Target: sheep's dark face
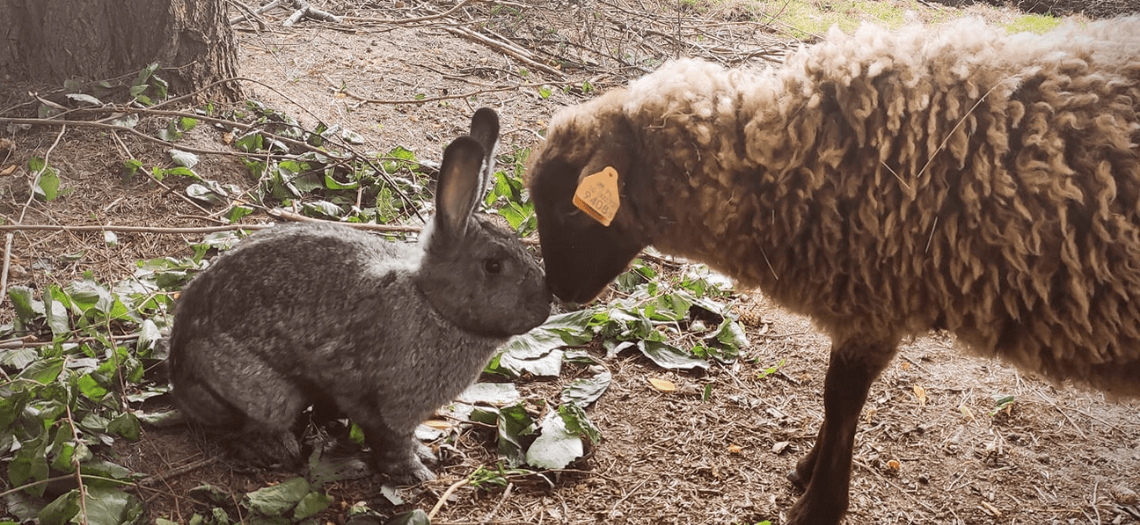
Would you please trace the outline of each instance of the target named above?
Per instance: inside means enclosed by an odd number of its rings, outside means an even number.
[[[535,205],[548,286],[561,300],[579,303],[587,302],[594,298],[617,276],[622,272],[645,245],[624,226],[622,209],[609,227],[603,226],[574,205],[572,201],[581,169],[557,159],[541,160],[531,168],[530,192]]]

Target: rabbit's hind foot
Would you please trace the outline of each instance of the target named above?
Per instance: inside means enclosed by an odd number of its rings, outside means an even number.
[[[255,434],[249,431],[229,435],[226,444],[231,456],[241,462],[255,467],[291,470],[296,470],[301,466],[302,457],[300,444],[295,435],[290,432],[281,432],[265,436],[266,430],[262,429]]]

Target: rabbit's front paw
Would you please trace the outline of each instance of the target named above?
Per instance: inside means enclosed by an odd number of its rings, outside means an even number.
[[[414,443],[415,450],[415,454],[421,462],[433,465],[438,464],[439,460],[431,448],[421,443]]]
[[[393,482],[399,485],[414,485],[419,483],[436,479],[436,475],[429,469],[417,458],[413,457],[406,461],[391,463],[382,466],[381,469]]]

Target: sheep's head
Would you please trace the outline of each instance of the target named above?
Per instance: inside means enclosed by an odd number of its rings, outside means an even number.
[[[585,111],[595,104],[565,110],[571,114],[556,116],[547,135],[547,140],[529,159],[529,188],[536,211],[548,286],[562,300],[581,303],[596,297],[649,242],[637,218],[638,202],[633,198],[635,188],[641,186],[638,161],[637,136],[625,118],[615,114],[605,117]],[[574,205],[573,197],[581,179],[608,166],[618,171],[621,203],[611,224],[606,227]]]

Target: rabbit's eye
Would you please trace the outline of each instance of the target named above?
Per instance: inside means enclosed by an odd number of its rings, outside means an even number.
[[[500,261],[493,259],[489,259],[484,262],[484,268],[487,273],[493,274],[497,274],[501,272],[502,268]]]

